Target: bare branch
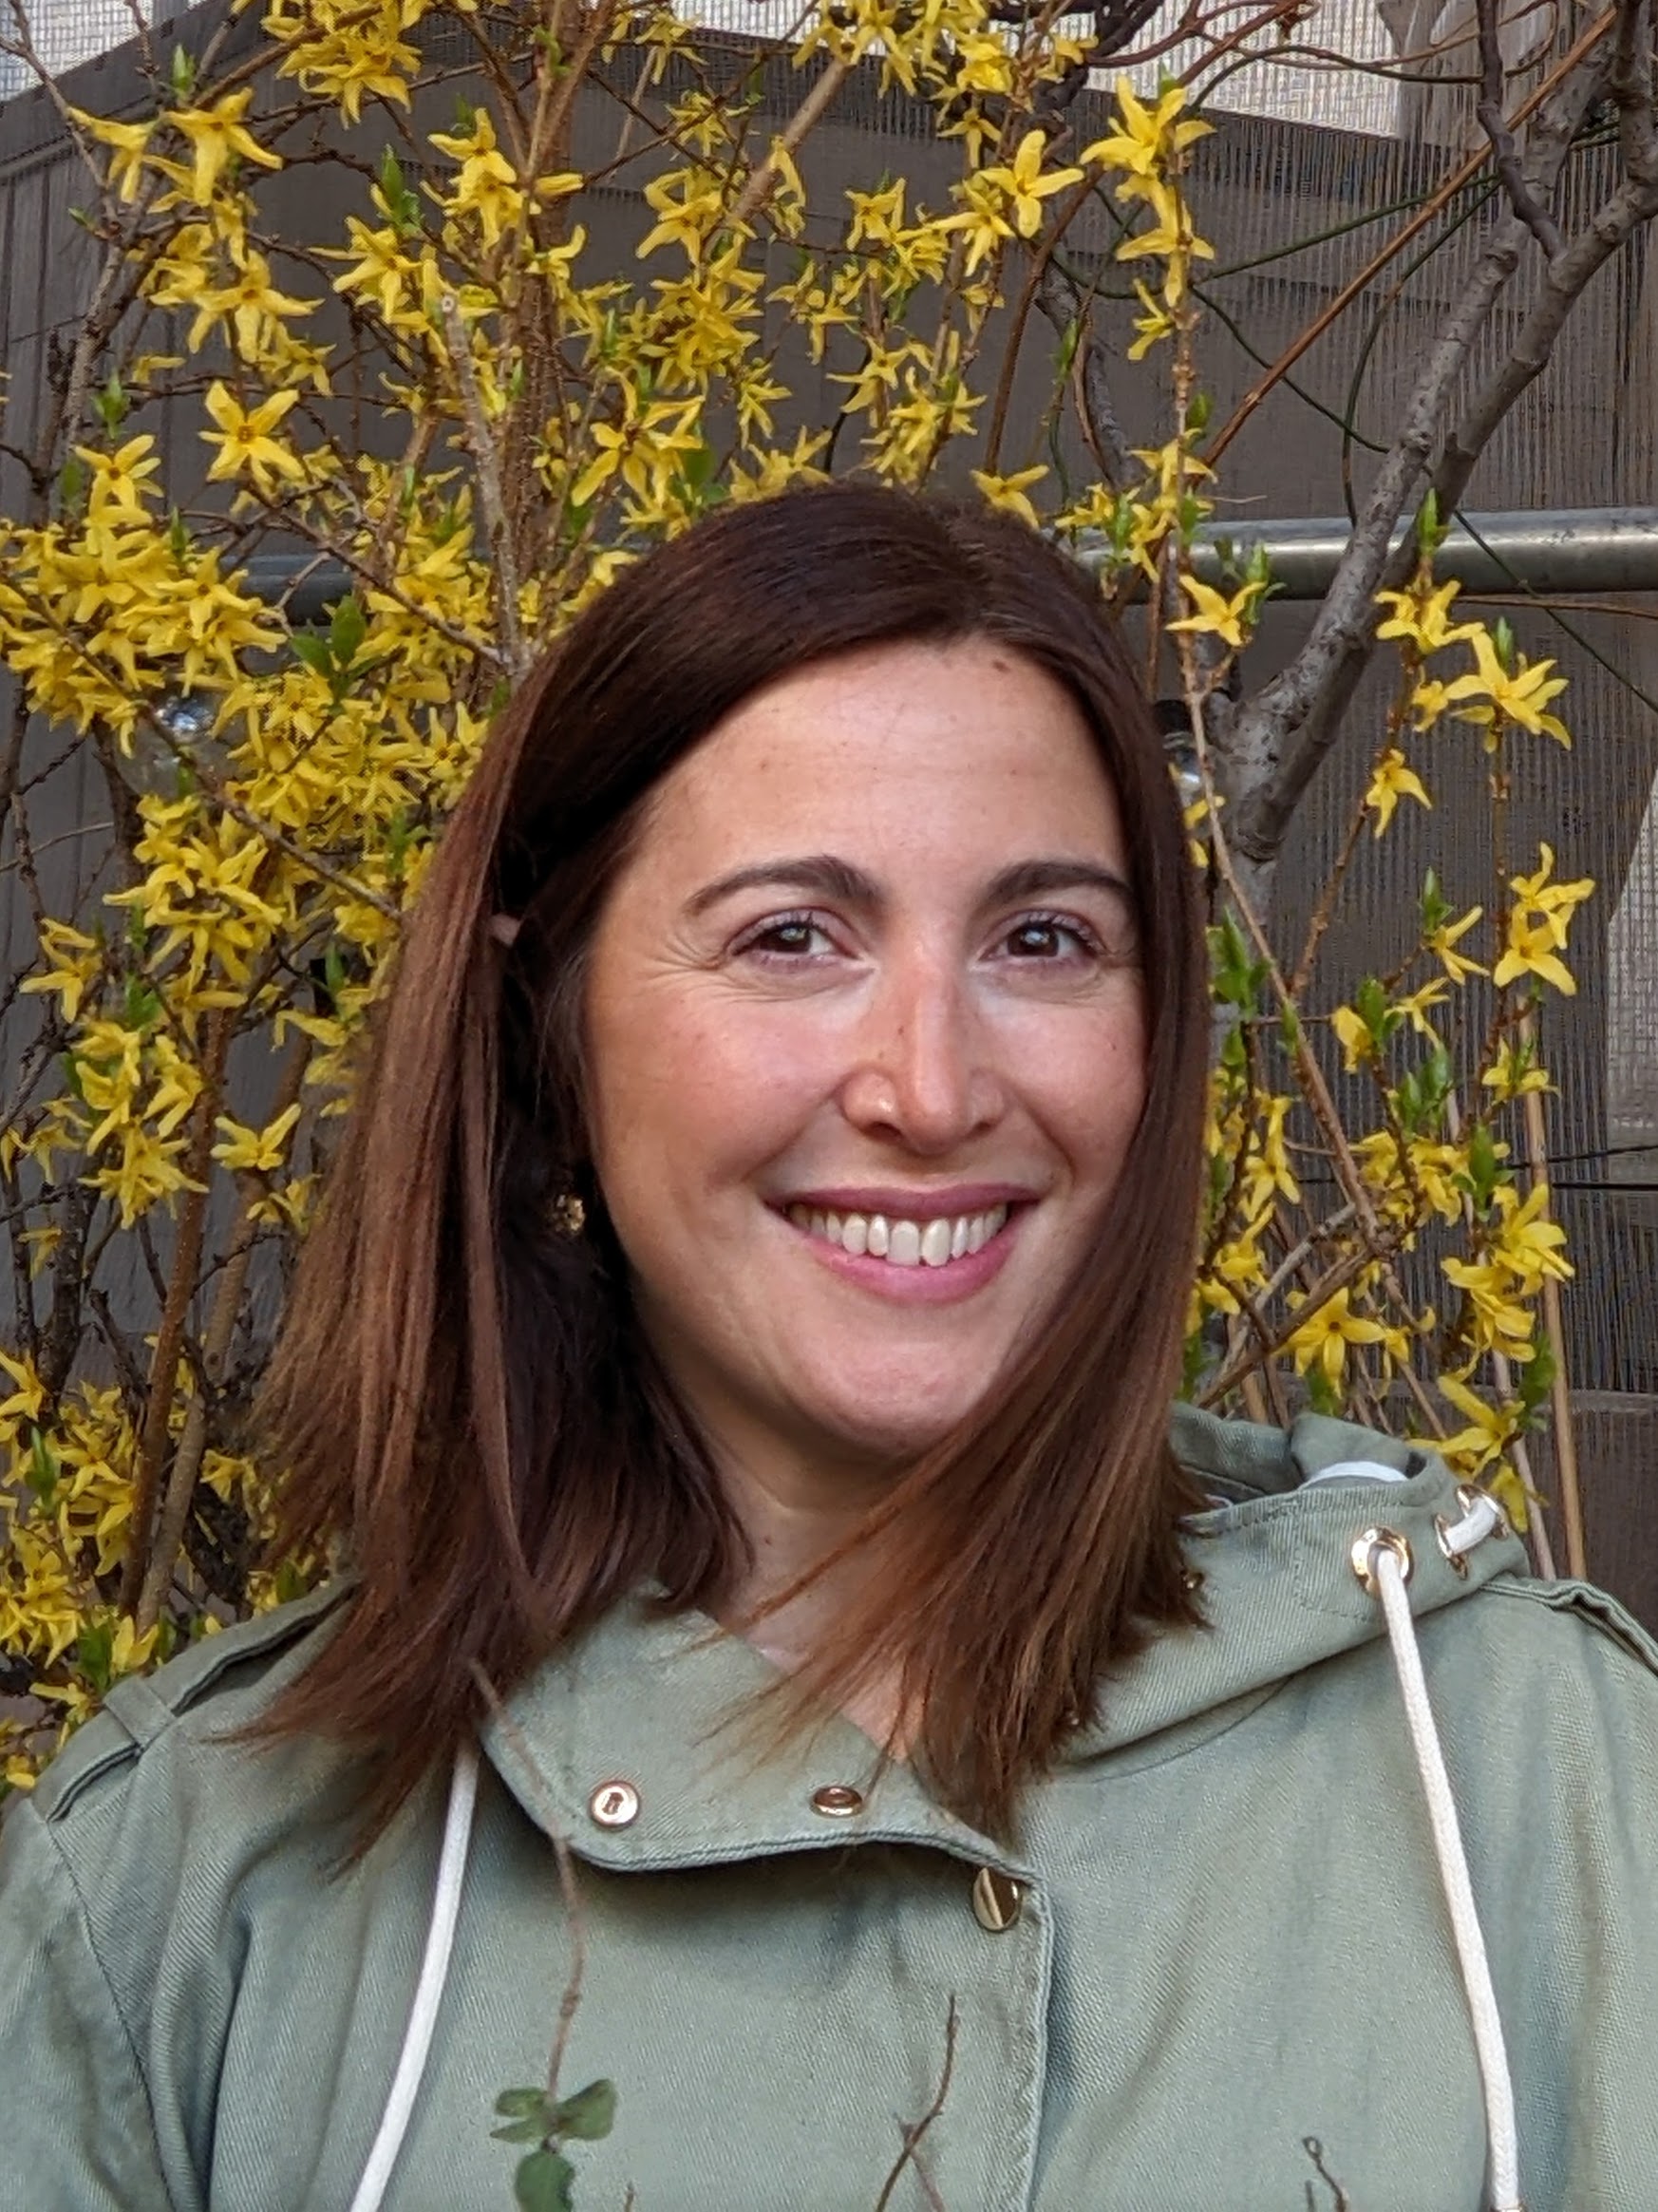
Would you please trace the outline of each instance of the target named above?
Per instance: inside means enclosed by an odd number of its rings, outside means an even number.
[[[1387,453],[1307,640],[1289,666],[1238,711],[1227,744],[1223,787],[1231,803],[1230,840],[1255,906],[1266,905],[1265,886],[1294,809],[1334,742],[1342,714],[1374,649],[1374,595],[1385,581],[1401,579],[1414,556],[1408,542],[1391,553],[1393,532],[1430,469],[1437,447],[1445,455],[1444,414],[1475,342],[1519,263],[1526,229],[1511,210],[1503,215],[1423,365],[1396,442]],[[1610,64],[1598,53],[1586,57],[1543,108],[1530,148],[1534,178],[1549,190],[1583,117],[1605,85]],[[1644,217],[1631,213],[1599,252],[1604,209],[1586,235],[1548,264],[1543,298],[1555,309],[1548,345],[1595,269]],[[1527,344],[1530,317],[1509,361],[1486,388],[1467,468],[1507,409],[1547,359],[1547,350]],[[1441,463],[1432,480],[1441,488],[1441,511],[1454,504],[1465,482]],[[1613,199],[1619,203],[1632,188],[1626,183]],[[1521,351],[1532,365],[1520,372]]]
[[[1512,208],[1551,257],[1561,250],[1564,241],[1557,222],[1530,188],[1516,140],[1504,115],[1505,73],[1499,35],[1498,0],[1475,0],[1481,71],[1481,85],[1476,114],[1489,138],[1497,173],[1506,191]]]

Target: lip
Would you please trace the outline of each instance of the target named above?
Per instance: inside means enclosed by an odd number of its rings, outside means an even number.
[[[962,1204],[959,1192],[949,1193],[951,1204],[918,1212],[915,1193],[905,1194],[900,1207],[894,1193],[893,1211],[900,1218],[918,1220],[934,1219],[945,1213],[982,1211],[994,1204],[1008,1203],[1012,1209],[1001,1231],[979,1250],[941,1267],[895,1267],[884,1258],[853,1255],[779,1215],[784,1233],[801,1241],[818,1263],[845,1282],[896,1306],[935,1306],[954,1304],[974,1296],[998,1276],[1010,1257],[1031,1208],[1027,1192],[1023,1205],[1007,1193],[1008,1185],[964,1186],[971,1202]],[[826,1197],[793,1200],[790,1203],[810,1203],[824,1210],[885,1212],[881,1203],[864,1201],[874,1194],[861,1192],[834,1201]],[[994,1194],[981,1201],[972,1196],[982,1189]]]
[[[872,1214],[924,1222],[936,1219],[986,1212],[1002,1203],[1016,1208],[1032,1203],[1041,1194],[1027,1185],[984,1182],[928,1189],[895,1186],[820,1186],[791,1192],[772,1204],[784,1216],[791,1205],[802,1205],[825,1212]]]

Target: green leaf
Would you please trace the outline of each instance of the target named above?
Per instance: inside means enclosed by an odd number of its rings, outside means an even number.
[[[1313,1412],[1338,1418],[1343,1410],[1339,1390],[1330,1381],[1321,1367],[1315,1363],[1308,1371],[1306,1378],[1308,1396]]]
[[[573,2212],[574,2167],[560,2153],[544,2148],[532,2152],[518,2164],[515,2178],[515,2198],[523,2212]]]
[[[107,433],[113,437],[130,412],[130,404],[122,385],[119,373],[112,369],[106,383],[93,404]]]
[[[313,631],[301,631],[292,633],[291,643],[295,655],[314,672],[326,678],[332,675],[332,654],[329,639]]]
[[[1441,521],[1437,494],[1430,488],[1425,495],[1418,513],[1416,524],[1417,544],[1421,560],[1431,563],[1447,533],[1447,527]]]
[[[113,1622],[105,1620],[89,1625],[82,1631],[76,1642],[76,1664],[90,1687],[100,1695],[109,1689],[112,1668],[114,1635]]]
[[[174,49],[170,68],[170,85],[179,104],[188,104],[194,93],[197,80],[197,67],[194,58],[180,42]]]
[[[615,2088],[609,2079],[598,2079],[562,2101],[557,2107],[553,2132],[564,2137],[587,2141],[600,2140],[608,2136],[613,2126],[617,2100]]]
[[[534,2117],[518,2120],[491,2130],[492,2139],[518,2145],[543,2143],[548,2133],[542,2114]]]
[[[1186,409],[1185,425],[1187,431],[1199,436],[1207,426],[1212,417],[1213,405],[1209,394],[1200,391],[1194,394]]]
[[[1519,1371],[1517,1379],[1520,1401],[1528,1412],[1536,1411],[1549,1397],[1555,1380],[1556,1365],[1552,1344],[1540,1332],[1533,1356]]]
[[[29,1459],[25,1470],[25,1478],[28,1485],[45,1506],[51,1503],[58,1478],[59,1465],[54,1452],[38,1427],[31,1425],[29,1429],[30,1445]]]
[[[363,609],[352,594],[348,594],[332,609],[328,640],[335,667],[343,671],[350,666],[366,637],[367,626]]]
[[[1481,1214],[1489,1211],[1495,1189],[1502,1177],[1501,1167],[1490,1128],[1484,1122],[1479,1122],[1468,1134],[1468,1157],[1472,1194]]]
[[[1450,902],[1443,898],[1435,871],[1430,867],[1424,876],[1421,897],[1420,911],[1422,935],[1425,938],[1442,926],[1453,911]]]
[[[542,2117],[546,2123],[543,2132],[551,2132],[555,2108],[544,2087],[504,2089],[496,2099],[494,2109],[498,2115],[511,2119],[521,2119],[533,2116]]]

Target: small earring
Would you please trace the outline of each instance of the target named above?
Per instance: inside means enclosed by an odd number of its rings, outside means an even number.
[[[583,1201],[574,1189],[567,1189],[553,1200],[548,1216],[549,1226],[556,1236],[568,1239],[577,1239],[583,1233],[586,1222],[586,1208]]]

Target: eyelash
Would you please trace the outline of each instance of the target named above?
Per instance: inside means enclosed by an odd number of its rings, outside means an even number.
[[[766,917],[738,937],[731,950],[737,955],[752,955],[765,960],[793,963],[820,956],[810,953],[781,950],[764,942],[784,930],[813,930],[826,936],[832,935],[827,919],[814,910],[802,909]],[[1023,931],[1046,929],[1074,938],[1085,957],[1102,957],[1105,948],[1098,934],[1075,914],[1036,909],[1009,923],[1002,934],[1003,943]]]

